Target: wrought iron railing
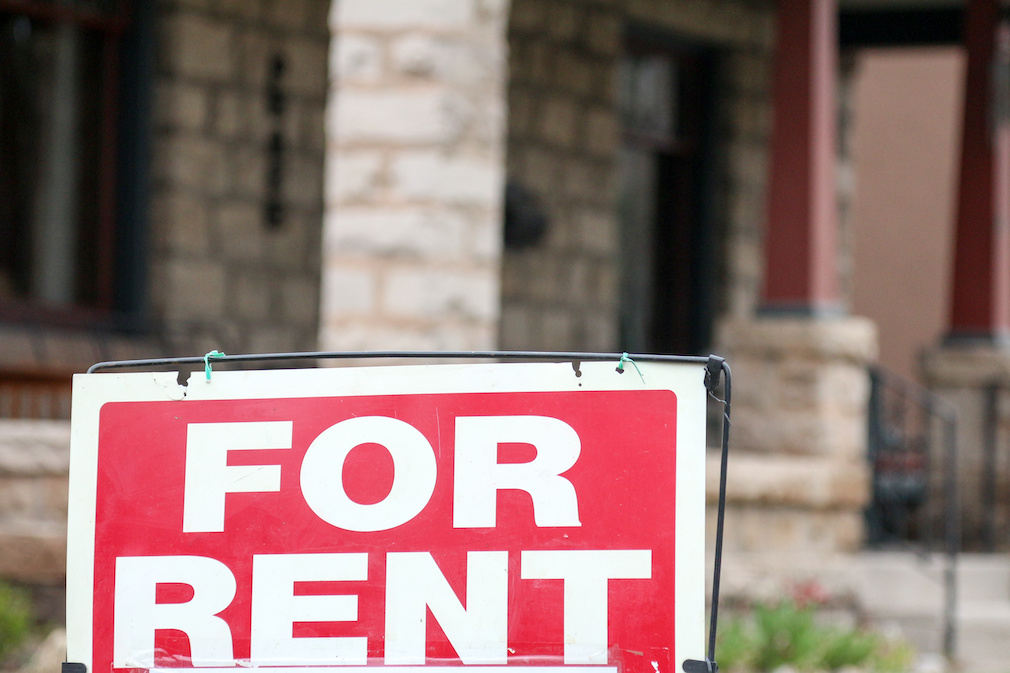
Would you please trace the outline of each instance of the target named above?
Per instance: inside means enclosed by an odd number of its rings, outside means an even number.
[[[956,431],[957,415],[954,407],[935,393],[880,367],[871,367],[869,371],[871,387],[868,414],[868,458],[872,472],[871,502],[867,510],[868,543],[870,547],[911,549],[922,552],[939,552],[945,554],[944,650],[949,656],[954,652],[956,589],[956,560],[961,547],[960,509],[958,491]]]
[[[984,395],[982,446],[979,486],[979,504],[978,539],[980,550],[984,552],[1006,551],[1010,545],[1010,487],[1007,475],[1007,425],[1010,420],[1007,411],[1008,395],[1010,391],[1006,383],[994,382],[985,388]]]

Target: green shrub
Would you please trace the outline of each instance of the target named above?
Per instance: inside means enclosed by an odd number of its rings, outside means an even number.
[[[23,643],[29,634],[32,624],[32,611],[30,599],[25,592],[4,582],[0,581],[0,659],[6,658]]]
[[[889,640],[876,633],[859,629],[819,624],[814,603],[800,604],[789,598],[773,603],[756,604],[749,618],[730,619],[720,627],[716,653],[719,668],[726,671],[773,671],[782,666],[789,666],[799,671],[836,671],[848,666],[881,673],[897,673],[909,669],[913,658],[911,650],[906,644]]]

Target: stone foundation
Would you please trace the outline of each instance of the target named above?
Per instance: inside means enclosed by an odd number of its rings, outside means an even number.
[[[864,458],[866,449],[866,407],[870,388],[865,366],[875,357],[876,337],[872,322],[858,318],[816,319],[771,317],[723,322],[719,329],[719,344],[733,370],[731,452],[727,489],[726,554],[769,553],[785,560],[798,553],[832,555],[857,551],[863,542],[862,511],[869,498],[869,472]],[[710,504],[718,498],[718,456],[712,455],[708,471]],[[769,564],[787,573],[788,564]]]
[[[62,583],[65,573],[66,547],[67,484],[69,461],[70,427],[68,422],[56,421],[2,420],[0,424],[0,576],[29,584]]]
[[[1010,349],[981,343],[965,343],[941,346],[924,354],[922,361],[923,377],[928,387],[954,405],[958,413],[957,428],[958,481],[961,509],[962,543],[966,549],[979,549],[985,545],[987,518],[993,517],[991,530],[996,548],[1006,549],[1010,539],[1010,454],[1007,449],[1010,435]],[[990,508],[984,501],[984,484],[987,477],[985,459],[986,427],[989,417],[989,394],[995,394],[996,432],[995,504]],[[942,454],[931,457],[935,461],[944,461]]]

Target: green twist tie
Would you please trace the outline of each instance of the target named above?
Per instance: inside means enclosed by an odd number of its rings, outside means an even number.
[[[642,380],[643,384],[645,382],[644,377],[636,363],[630,358],[627,352],[624,352],[621,357],[617,366],[616,371],[623,374],[624,372],[624,363],[627,362],[631,363],[634,367]]]
[[[226,354],[215,349],[209,352],[204,356],[205,370],[206,381],[211,382],[212,367],[210,361],[211,358],[218,358],[225,357]]]

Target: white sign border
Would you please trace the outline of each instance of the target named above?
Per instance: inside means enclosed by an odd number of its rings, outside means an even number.
[[[99,418],[102,405],[113,401],[181,401],[366,396],[408,394],[638,390],[671,390],[677,395],[677,430],[675,553],[675,664],[679,672],[685,659],[705,660],[705,447],[707,392],[704,384],[705,364],[646,361],[626,364],[620,373],[613,362],[581,362],[577,371],[571,362],[542,363],[442,364],[332,367],[246,371],[216,371],[208,381],[203,372],[194,372],[186,387],[178,385],[176,372],[75,374],[72,414],[67,560],[67,661],[83,663],[92,671],[94,552]]]

